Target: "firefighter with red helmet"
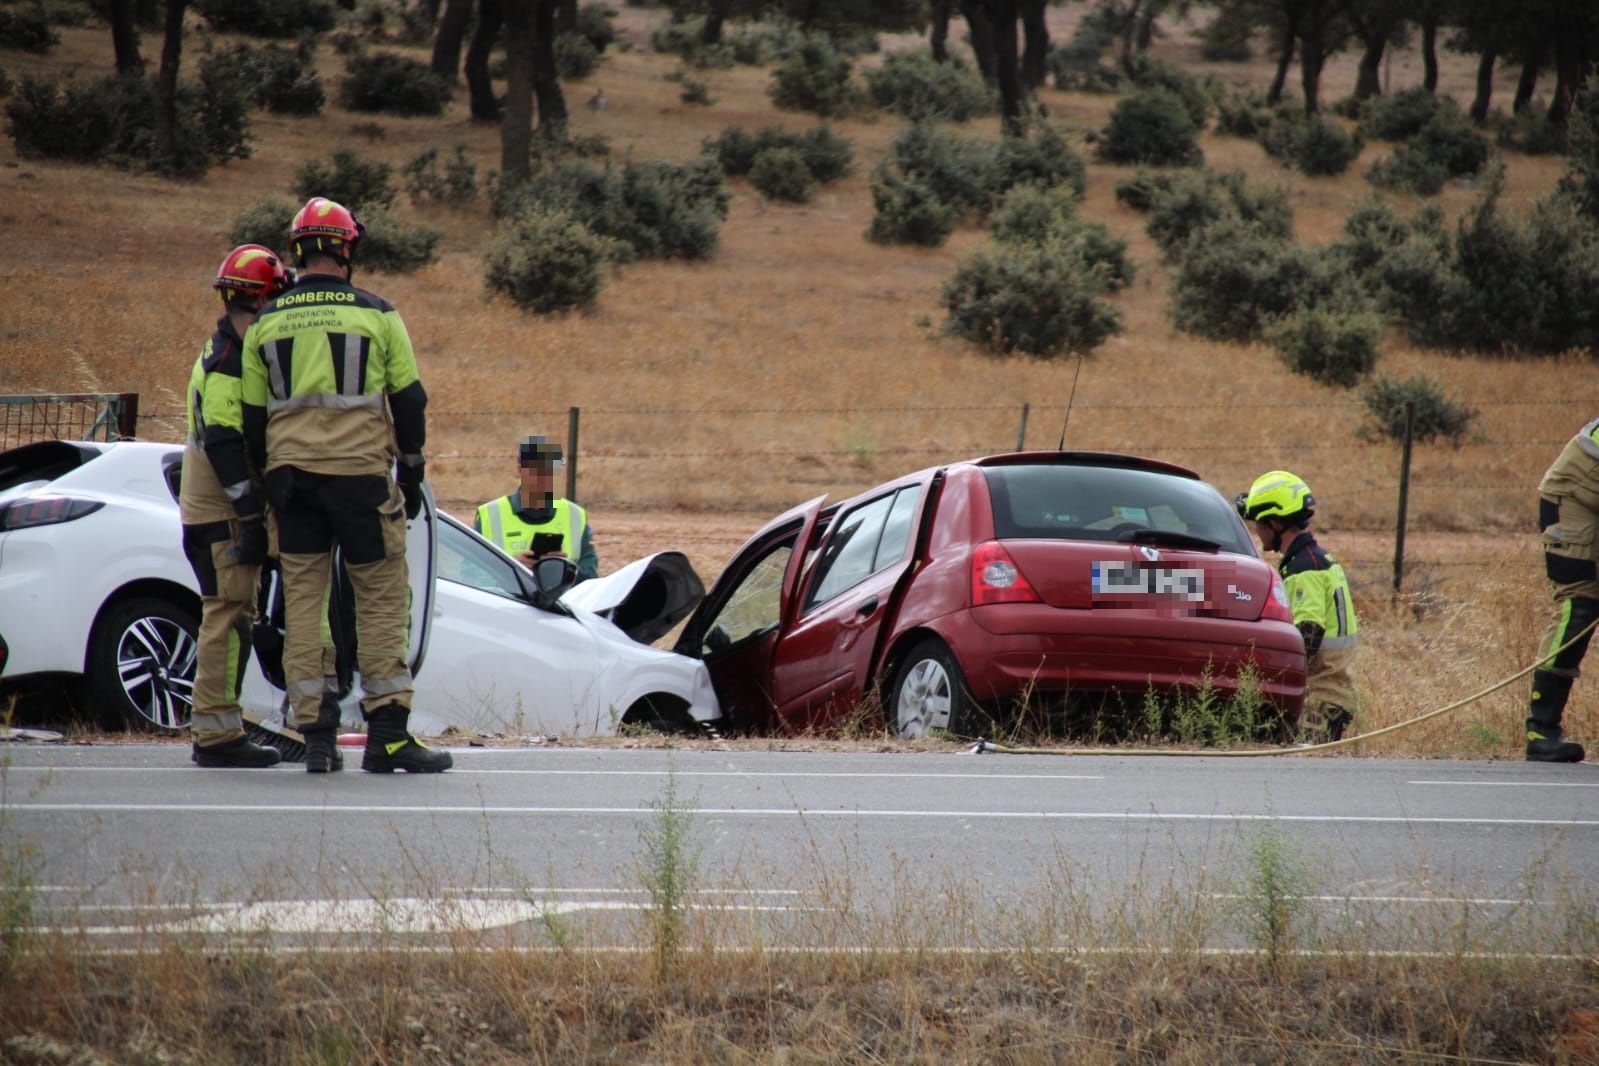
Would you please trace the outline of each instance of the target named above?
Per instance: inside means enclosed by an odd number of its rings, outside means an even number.
[[[242,418],[242,339],[264,302],[288,288],[291,279],[277,253],[261,245],[246,244],[233,249],[222,262],[212,287],[220,293],[224,311],[192,369],[186,399],[187,438],[181,479],[180,504],[184,551],[197,578],[202,604],[191,721],[194,762],[203,767],[268,767],[281,760],[278,750],[253,744],[246,736],[238,697],[250,651],[249,626],[253,614],[257,582],[268,547],[263,492],[247,461]]]
[[[338,704],[327,698],[321,635],[333,547],[340,547],[355,597],[358,665],[363,687],[362,710],[368,725],[362,768],[368,772],[439,772],[451,767],[451,756],[423,747],[407,730],[413,686],[408,666],[409,588],[405,556],[406,520],[420,514],[423,496],[426,397],[406,327],[391,303],[350,283],[364,229],[349,210],[334,201],[315,196],[300,209],[291,224],[290,245],[299,273],[298,284],[266,305],[244,339],[244,431],[249,451],[262,468],[275,517],[285,600],[284,678],[295,725],[306,737],[308,772],[325,773],[342,768],[336,747]]]

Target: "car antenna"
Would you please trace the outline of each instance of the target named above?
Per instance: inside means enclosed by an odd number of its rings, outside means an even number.
[[[1083,353],[1079,353],[1071,390],[1066,411],[1059,443],[1056,451],[1064,451],[1064,443],[1068,426],[1078,380],[1083,362]]]

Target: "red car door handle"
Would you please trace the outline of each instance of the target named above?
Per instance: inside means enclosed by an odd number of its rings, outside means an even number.
[[[869,597],[858,606],[856,613],[863,617],[869,616],[878,608],[879,602],[877,595],[874,595]]]

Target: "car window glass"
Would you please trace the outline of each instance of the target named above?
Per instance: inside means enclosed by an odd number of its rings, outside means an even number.
[[[1002,539],[1068,539],[1114,541],[1134,530],[1147,529],[1185,534],[1213,541],[1229,552],[1253,555],[1253,549],[1230,504],[1204,482],[1164,472],[1105,466],[1039,464],[984,468],[993,503],[996,535]]]
[[[438,576],[445,580],[516,600],[523,600],[522,588],[512,563],[499,555],[488,545],[448,522],[440,521],[438,525]]]
[[[901,560],[905,555],[909,542],[915,509],[921,494],[921,486],[913,486],[901,490],[895,497],[880,539],[872,572],[876,573]]]
[[[823,602],[856,584],[871,574],[879,540],[894,498],[891,494],[867,503],[842,516],[828,537],[816,561],[807,608]]]
[[[780,620],[783,579],[793,549],[791,541],[779,544],[749,567],[740,583],[735,587],[707,630],[707,649],[716,650],[710,647],[710,634],[720,630],[716,642],[723,646],[737,643],[757,633],[776,627]]]

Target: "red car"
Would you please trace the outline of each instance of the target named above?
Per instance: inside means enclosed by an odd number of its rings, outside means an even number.
[[[1226,694],[1245,666],[1253,666],[1266,698],[1286,715],[1297,716],[1305,693],[1305,655],[1279,576],[1260,556],[1232,504],[1191,470],[1154,460],[1107,453],[1033,452],[979,458],[909,474],[830,507],[820,497],[776,517],[739,551],[686,626],[676,650],[706,661],[725,716],[736,729],[797,731],[826,726],[857,712],[875,688],[889,723],[902,736],[972,727],[978,710],[1002,712],[1022,694],[1168,691],[1209,679]]]

